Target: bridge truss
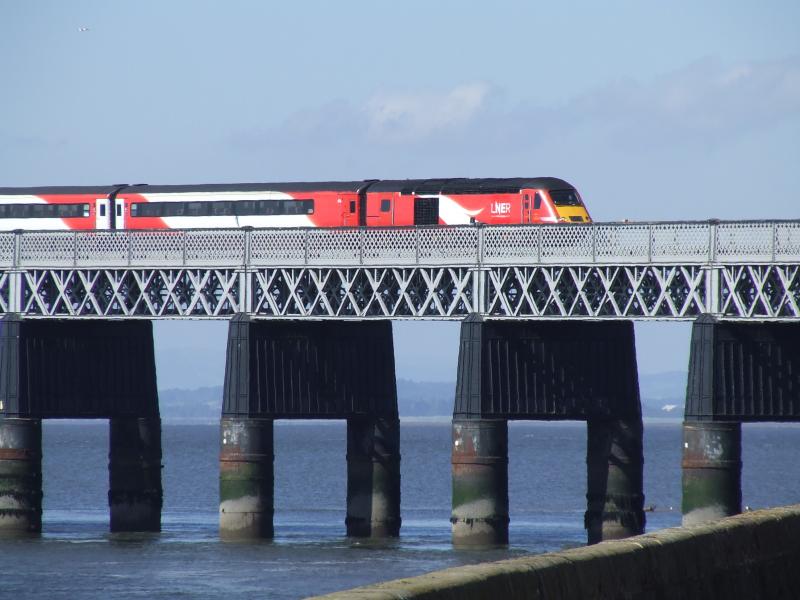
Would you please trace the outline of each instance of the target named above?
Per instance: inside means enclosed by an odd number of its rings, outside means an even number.
[[[556,318],[693,319],[704,312],[728,319],[770,320],[800,319],[800,221],[702,222],[436,227],[377,229],[307,229],[37,232],[0,233],[0,313],[14,312],[37,317],[156,318],[227,318],[239,311],[263,318],[343,318],[460,319],[471,312],[494,318]]]

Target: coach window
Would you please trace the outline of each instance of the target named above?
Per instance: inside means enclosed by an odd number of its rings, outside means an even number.
[[[106,216],[106,206],[103,204],[101,204],[100,207],[100,216],[102,217]]]
[[[390,212],[391,210],[391,200],[389,199],[382,199],[380,208],[381,212]]]
[[[355,213],[356,211],[356,202],[355,200],[351,200],[349,204],[349,212],[351,213]]]

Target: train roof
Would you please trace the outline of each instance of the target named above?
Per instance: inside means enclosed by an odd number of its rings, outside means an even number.
[[[522,189],[573,189],[572,185],[562,179],[551,177],[539,177],[537,178],[464,178],[430,179],[380,180],[372,184],[369,189],[370,192],[399,192],[403,194],[438,194],[517,193]]]
[[[123,192],[134,193],[179,193],[200,192],[204,193],[211,192],[252,192],[267,191],[290,192],[321,191],[346,192],[358,192],[368,185],[371,181],[326,181],[322,182],[275,182],[253,183],[231,183],[188,185],[153,185],[143,184],[126,187]]]
[[[90,195],[95,194],[101,196],[107,196],[124,185],[118,184],[116,185],[94,186],[49,186],[27,187],[0,187],[0,195],[56,195],[60,194],[71,195]]]

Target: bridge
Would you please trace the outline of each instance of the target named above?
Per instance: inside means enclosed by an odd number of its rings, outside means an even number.
[[[159,318],[228,318],[237,313],[258,318],[325,319],[461,319],[472,313],[488,318],[535,319],[693,319],[705,313],[725,319],[778,320],[800,318],[800,221],[683,222],[399,228],[29,232],[0,233],[0,313],[15,313],[30,317]]]
[[[587,539],[591,542],[639,534],[645,530],[643,435],[633,320],[693,320],[682,451],[684,523],[699,522],[741,512],[741,422],[800,420],[800,221],[783,221],[638,223],[394,228],[7,232],[0,238],[0,533],[41,532],[41,420],[49,418],[109,418],[109,501],[112,531],[159,531],[162,500],[160,423],[151,320],[165,318],[230,319],[221,420],[220,473],[220,536],[227,538],[268,538],[273,536],[273,423],[275,419],[347,419],[347,534],[365,537],[397,536],[400,531],[400,438],[391,319],[462,320],[452,433],[452,543],[462,546],[508,543],[508,421],[518,419],[587,421]]]

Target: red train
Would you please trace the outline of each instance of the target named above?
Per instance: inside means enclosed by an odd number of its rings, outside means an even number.
[[[383,227],[425,225],[550,223],[591,221],[577,190],[564,180],[549,178],[374,180],[343,182],[318,182],[188,185],[124,185],[97,187],[0,188],[0,230],[230,228],[246,226],[261,227]]]

